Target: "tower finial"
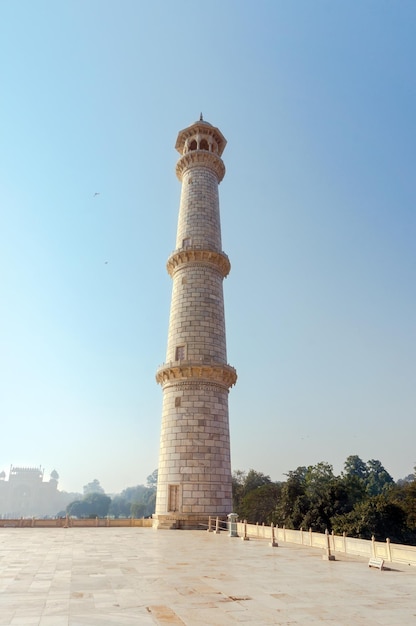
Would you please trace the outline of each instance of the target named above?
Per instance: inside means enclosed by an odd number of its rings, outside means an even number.
[[[200,116],[200,121],[203,121],[203,115],[201,111]]]

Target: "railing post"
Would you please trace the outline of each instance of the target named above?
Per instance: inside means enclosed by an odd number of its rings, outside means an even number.
[[[387,538],[386,539],[387,557],[389,562],[393,561],[392,560],[391,551],[390,539],[388,538]]]
[[[312,546],[312,529],[310,526],[309,531],[309,544],[311,548]]]
[[[220,534],[219,523],[219,518],[217,515],[216,520],[216,525],[215,534]]]
[[[278,547],[278,543],[275,541],[274,526],[272,521],[271,526],[271,541],[269,545],[272,547]]]
[[[344,551],[345,555],[347,553],[346,538],[346,533],[344,530],[343,535],[343,541]]]
[[[331,561],[335,560],[335,556],[331,554],[330,543],[329,534],[327,528],[325,531],[325,538],[326,548],[324,548],[324,552],[323,557],[322,555],[323,560],[327,560]]]
[[[372,534],[371,541],[371,548],[372,558],[376,558],[375,540],[374,534],[373,536]]]
[[[301,541],[301,545],[303,545],[303,529],[304,528],[300,527],[300,533]]]
[[[247,520],[244,520],[244,525],[243,536],[240,538],[244,541],[248,541],[249,539],[248,535],[247,534]]]
[[[207,532],[213,532],[211,526],[211,516],[209,516],[208,521],[208,527]]]

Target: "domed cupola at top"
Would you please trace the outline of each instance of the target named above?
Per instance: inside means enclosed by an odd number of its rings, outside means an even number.
[[[215,172],[219,184],[225,175],[225,167],[221,157],[227,142],[220,130],[204,120],[201,113],[200,119],[190,126],[179,132],[175,146],[176,149],[182,156],[177,163],[176,172],[178,179],[182,181],[182,177],[184,169],[202,164],[211,168]]]
[[[179,132],[175,147],[178,152],[183,155],[191,151],[202,150],[214,153],[221,157],[227,142],[218,128],[214,127],[203,119],[202,112],[199,121]]]

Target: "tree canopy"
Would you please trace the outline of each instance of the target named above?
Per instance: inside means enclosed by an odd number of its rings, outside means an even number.
[[[100,484],[99,480],[95,478],[94,480],[89,483],[85,485],[84,484],[83,491],[84,495],[86,495],[92,493],[97,493],[104,494],[105,492],[103,488]]]
[[[67,508],[67,514],[81,518],[105,517],[108,513],[111,502],[111,498],[105,494],[97,493],[89,493],[81,500],[77,500],[69,504]]]
[[[272,482],[268,476],[254,470],[246,473],[240,470],[233,472],[233,496],[234,510],[241,518],[253,523],[272,523],[296,529],[312,529],[319,532],[332,531],[339,533],[346,532],[348,536],[370,539],[372,535],[383,540],[388,537],[393,541],[405,543],[416,543],[416,478],[396,483],[379,460],[372,459],[366,462],[356,455],[351,455],[345,460],[344,469],[340,476],[336,476],[330,463],[322,462],[309,466],[300,466],[286,474],[287,480],[283,482]]]
[[[147,478],[147,486],[141,485],[126,488],[122,492],[111,497],[105,494],[98,479],[96,479],[84,486],[84,495],[82,499],[75,500],[68,505],[66,510],[67,514],[82,518],[83,517],[104,517],[108,515],[115,517],[149,517],[154,513],[155,509],[157,474],[157,470],[154,470]]]

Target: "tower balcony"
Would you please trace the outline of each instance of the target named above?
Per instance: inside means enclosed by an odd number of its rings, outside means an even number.
[[[178,161],[176,165],[176,175],[179,180],[182,181],[184,171],[196,167],[205,167],[211,170],[217,177],[218,184],[223,180],[226,171],[225,166],[221,158],[215,153],[204,150],[196,149],[198,150],[192,150],[182,155],[182,156]]]
[[[198,362],[194,360],[181,360],[179,361],[173,361],[161,365],[156,372],[156,382],[163,386],[170,382],[209,382],[219,384],[227,388],[231,388],[237,381],[237,371],[231,366],[224,363],[215,363],[211,361],[203,362],[205,361]]]
[[[167,264],[167,270],[170,276],[172,277],[179,267],[184,264],[195,263],[201,263],[205,265],[210,265],[215,269],[221,273],[224,278],[230,273],[231,265],[228,256],[223,252],[207,249],[197,246],[192,246],[175,250],[168,259]]]

